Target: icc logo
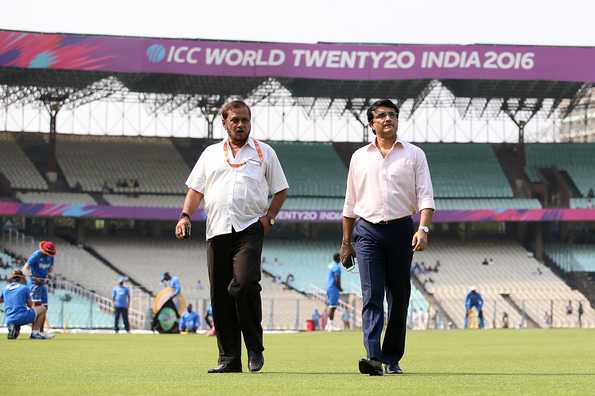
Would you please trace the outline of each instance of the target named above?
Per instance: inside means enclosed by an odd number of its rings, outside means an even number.
[[[153,44],[147,48],[146,52],[148,60],[151,63],[158,63],[162,61],[165,57],[166,53],[164,46],[159,44]]]

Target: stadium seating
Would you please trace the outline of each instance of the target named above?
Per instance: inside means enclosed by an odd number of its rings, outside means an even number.
[[[180,241],[145,238],[126,238],[126,243],[122,243],[121,239],[106,237],[91,237],[87,242],[102,255],[153,291],[158,291],[161,287],[159,282],[161,273],[167,271],[180,278],[182,285],[182,290],[188,301],[198,306],[203,306],[201,302],[210,299],[209,292],[208,274],[206,262],[206,243],[202,241],[189,243]],[[325,304],[290,290],[264,275],[261,280],[263,305],[263,327],[274,329],[294,329],[297,322],[298,328],[305,329],[305,321],[310,318],[314,308],[323,309]],[[200,279],[204,289],[197,289],[197,282]]]
[[[581,144],[565,143],[558,143],[554,144],[527,144],[525,149],[526,155],[526,162],[525,171],[530,180],[534,182],[540,181],[538,173],[538,168],[557,167],[555,168],[566,170],[581,193],[586,196],[590,188],[595,189],[595,175],[594,168],[595,144],[579,143]]]
[[[89,194],[83,193],[71,193],[27,192],[28,193],[19,192],[15,195],[22,203],[38,203],[61,204],[74,204],[97,205],[97,203]]]
[[[343,197],[345,193],[347,172],[346,167],[331,144],[323,143],[277,142],[268,142],[276,152],[281,162],[290,187],[290,195],[299,196]]]
[[[588,198],[585,197],[581,198],[571,198],[570,201],[570,208],[594,208],[595,206],[595,198]]]
[[[426,154],[431,172],[435,197],[440,198],[513,198],[513,192],[503,171],[490,145],[486,144],[419,144]]]
[[[169,139],[145,138],[77,136],[61,136],[60,143],[57,147],[57,159],[70,188],[76,188],[80,185],[83,191],[94,192],[105,192],[106,189],[118,193],[186,193],[185,181],[191,171]]]
[[[578,271],[595,272],[595,245],[557,244],[545,245],[545,252],[563,271],[568,272]]]
[[[538,199],[516,198],[487,198],[465,199],[461,198],[443,199],[439,198],[435,200],[436,210],[465,210],[488,209],[538,209],[542,207]]]
[[[48,186],[46,181],[39,173],[33,164],[16,142],[13,135],[4,132],[0,134],[0,171],[10,183],[12,189],[35,190],[47,190]]]
[[[585,308],[584,322],[591,327],[595,327],[595,314],[582,294],[572,289],[545,266],[529,255],[527,251],[515,242],[507,241],[491,241],[467,242],[435,240],[427,251],[416,253],[413,261],[422,262],[433,266],[437,259],[441,264],[438,272],[430,272],[419,275],[420,281],[425,281],[426,286],[434,295],[451,317],[457,327],[463,327],[465,297],[471,286],[477,286],[485,301],[484,312],[487,327],[491,327],[495,320],[497,327],[501,326],[500,319],[504,310],[508,313],[511,324],[518,326],[521,322],[521,317],[518,310],[524,306],[529,318],[533,319],[539,326],[545,326],[544,313],[549,312],[553,303],[553,326],[558,327],[576,326],[576,319],[565,315],[564,306],[568,300],[582,301]],[[488,257],[488,265],[481,264]]]
[[[88,290],[92,290],[105,297],[111,298],[112,288],[116,285],[119,275],[86,251],[63,240],[58,238],[54,238],[58,252],[55,259],[55,273],[63,276],[79,284]],[[4,239],[0,241],[0,245],[21,256],[27,257],[36,250],[40,240],[27,238],[27,242]]]
[[[48,321],[51,328],[113,328],[114,322],[113,314],[102,310],[92,300],[82,297],[63,289],[50,289],[48,296]],[[4,313],[0,311],[0,323],[4,324]],[[6,286],[6,282],[0,280],[0,291]]]
[[[183,206],[185,195],[165,195],[143,194],[136,197],[122,194],[104,194],[103,197],[110,205],[115,206],[138,207],[180,208]]]

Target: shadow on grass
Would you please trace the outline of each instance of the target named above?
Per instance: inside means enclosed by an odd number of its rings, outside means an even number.
[[[573,377],[595,377],[595,373],[570,373],[550,372],[546,373],[508,372],[425,372],[407,372],[402,375],[384,375],[388,377],[407,377],[411,376],[422,377],[426,376],[430,377],[435,376],[453,377],[464,376],[513,376],[546,377],[550,376]],[[257,375],[342,375],[365,376],[369,376],[356,372],[333,372],[329,371],[323,372],[287,371],[264,371],[266,372],[257,373]]]

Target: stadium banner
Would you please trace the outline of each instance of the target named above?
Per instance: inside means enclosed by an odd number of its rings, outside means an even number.
[[[357,44],[321,43],[314,44],[172,39],[24,32],[0,30],[0,67],[134,73],[159,73],[182,75],[234,77],[265,77],[348,80],[472,79],[477,80],[541,80],[590,82],[595,81],[595,47],[573,47],[501,45]]]
[[[63,217],[109,219],[154,220],[176,221],[179,217],[180,209],[170,208],[126,207],[110,206],[99,206],[80,204],[34,204],[0,201],[0,216],[50,217]],[[595,208],[576,209],[560,208],[548,208],[546,209],[494,209],[472,210],[438,210],[433,217],[432,223],[469,222],[529,222],[552,221],[595,221]],[[342,219],[342,212],[330,210],[282,210],[276,218],[281,222],[339,223]],[[204,221],[207,217],[201,208],[193,217],[193,220]]]

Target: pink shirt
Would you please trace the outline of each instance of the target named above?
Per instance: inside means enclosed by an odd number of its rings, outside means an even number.
[[[350,162],[344,206],[343,216],[351,218],[361,217],[373,223],[397,219],[411,215],[422,209],[435,209],[433,195],[433,191],[429,169],[425,154],[420,148],[411,144],[397,139],[392,149],[384,159],[374,142],[355,151]]]

